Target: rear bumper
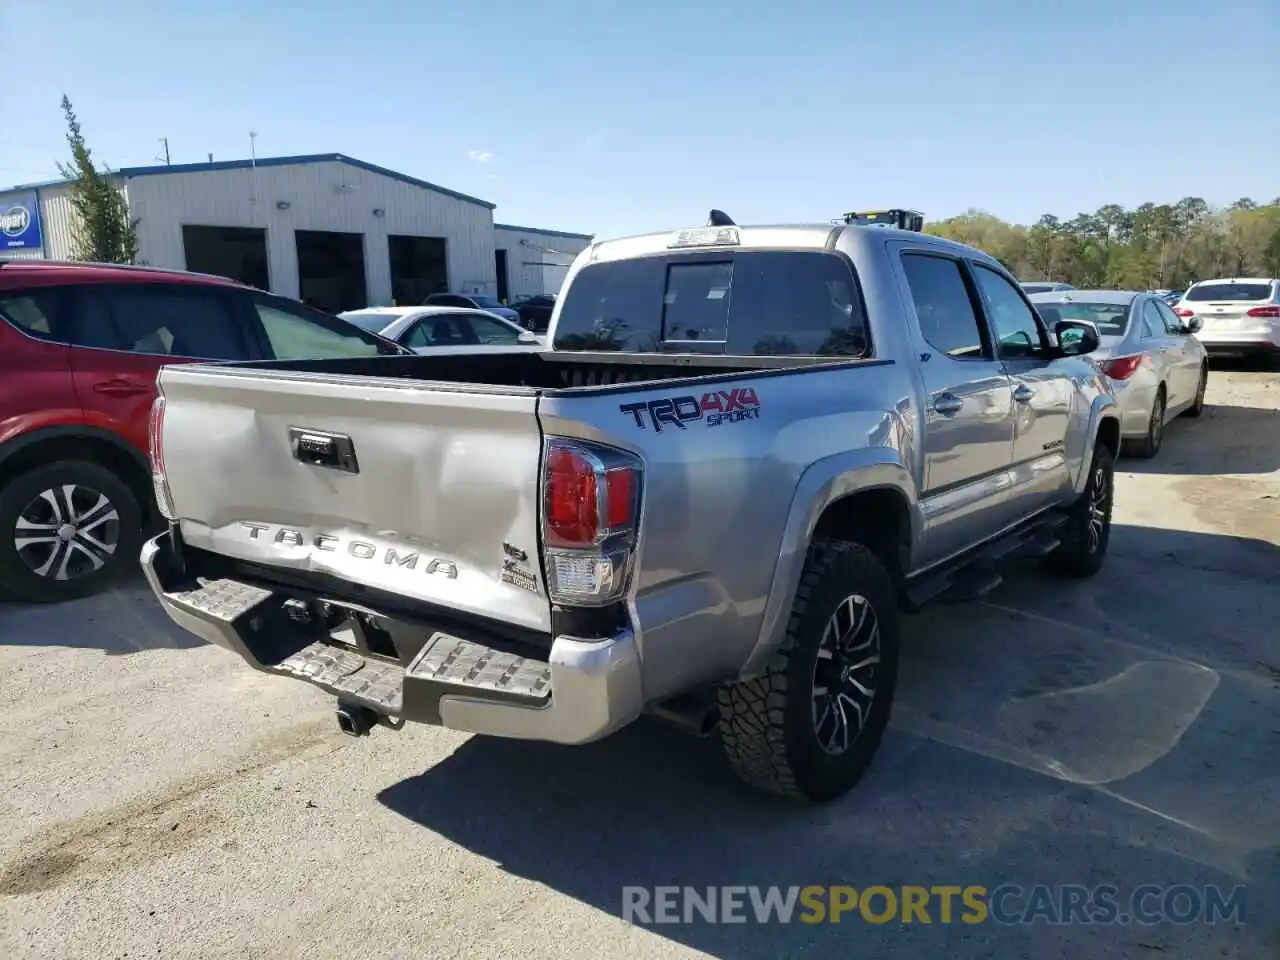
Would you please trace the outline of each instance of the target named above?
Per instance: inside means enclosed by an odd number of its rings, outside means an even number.
[[[165,612],[180,628],[233,652],[259,671],[300,679],[382,715],[479,734],[571,744],[590,742],[611,734],[639,716],[643,703],[640,664],[633,633],[626,629],[604,640],[557,636],[546,657],[524,656],[438,630],[418,629],[419,640],[401,662],[335,641],[322,626],[297,622],[286,610],[288,597],[258,586],[227,579],[200,581],[186,576],[171,532],[144,543],[140,565]]]
[[[1280,352],[1280,325],[1275,329],[1268,327],[1247,331],[1234,331],[1202,330],[1195,335],[1210,356],[1245,356]]]

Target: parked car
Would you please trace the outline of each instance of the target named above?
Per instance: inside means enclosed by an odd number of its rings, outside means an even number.
[[[538,334],[543,334],[548,330],[556,301],[556,296],[552,294],[541,294],[518,301],[512,305],[519,315],[521,324],[526,328]]]
[[[370,307],[339,314],[344,319],[417,351],[447,348],[468,348],[493,346],[540,345],[542,339],[515,323],[486,311],[446,307]]]
[[[1273,278],[1236,278],[1201,281],[1192,285],[1177,303],[1175,311],[1182,319],[1199,318],[1201,326],[1196,335],[1205,346],[1210,356],[1267,358],[1273,362],[1280,360],[1280,280]]]
[[[520,323],[520,316],[518,312],[503,304],[495,298],[476,294],[435,293],[426,297],[420,305],[482,310],[492,313],[514,323]]]
[[[1058,282],[1048,282],[1031,281],[1019,283],[1022,289],[1028,296],[1032,295],[1050,292],[1071,290],[1075,288],[1070,284]]]
[[[1153,458],[1161,447],[1165,425],[1176,416],[1201,417],[1208,378],[1208,358],[1203,346],[1194,335],[1199,323],[1194,316],[1183,322],[1160,297],[1147,293],[1105,290],[1074,290],[1063,293],[1037,294],[1030,298],[1050,327],[1061,319],[1091,322],[1099,329],[1102,346],[1091,355],[1112,380],[1120,408],[1124,451],[1140,457]]]
[[[143,569],[173,621],[268,673],[302,679],[336,695],[341,729],[358,736],[378,723],[424,722],[488,735],[576,744],[604,738],[648,710],[704,734],[717,729],[732,766],[749,784],[798,799],[827,800],[848,791],[873,759],[891,714],[902,611],[939,598],[971,600],[999,584],[998,558],[1042,557],[1052,571],[1075,578],[1097,574],[1107,552],[1120,425],[1114,394],[1086,355],[1100,345],[1093,325],[1065,319],[1049,329],[999,261],[973,248],[919,233],[852,225],[774,228],[729,226],[717,225],[598,244],[570,268],[547,350],[217,367],[164,369],[153,422],[156,487],[171,528],[144,546]]]
[[[199,360],[295,360],[307,357],[367,356],[406,352],[392,343],[293,301],[212,276],[144,268],[44,261],[0,260],[0,595],[34,601],[56,601],[89,594],[122,571],[134,572],[145,525],[154,517],[151,472],[147,462],[147,422],[161,365]]]

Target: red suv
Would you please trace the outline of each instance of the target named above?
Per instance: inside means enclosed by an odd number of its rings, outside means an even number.
[[[12,599],[49,602],[87,595],[122,571],[135,569],[144,528],[156,519],[147,454],[148,419],[159,368],[166,363],[206,360],[260,360],[405,353],[403,347],[299,303],[218,277],[146,268],[57,262],[0,260],[0,593]]]

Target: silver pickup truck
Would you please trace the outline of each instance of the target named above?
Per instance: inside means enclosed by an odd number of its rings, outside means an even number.
[[[718,225],[595,243],[575,260],[554,312],[546,351],[165,367],[151,425],[154,490],[170,529],[145,545],[141,563],[158,598],[174,622],[266,672],[311,682],[336,696],[341,727],[354,735],[414,721],[495,736],[578,744],[603,738],[648,712],[721,739],[732,766],[749,784],[799,799],[828,800],[850,789],[870,763],[891,714],[902,614],[932,600],[970,600],[998,585],[1000,560],[1032,555],[1068,577],[1096,574],[1107,551],[1119,426],[1110,385],[1087,354],[1099,344],[1092,324],[1065,321],[1050,331],[1003,266],[977,250],[916,232],[851,225],[753,227]]]

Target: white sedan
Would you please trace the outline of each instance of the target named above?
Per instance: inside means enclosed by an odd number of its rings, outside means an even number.
[[[419,353],[450,349],[460,353],[488,347],[527,347],[534,350],[543,346],[543,339],[504,318],[483,310],[452,307],[414,307],[372,307],[340,313],[343,319],[363,329],[393,340]]]

